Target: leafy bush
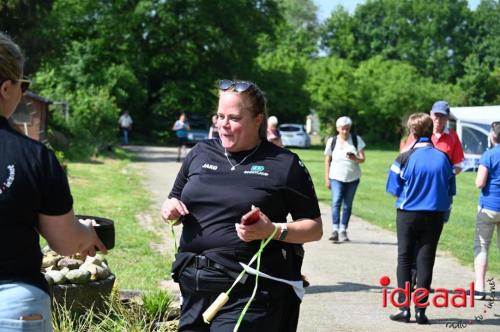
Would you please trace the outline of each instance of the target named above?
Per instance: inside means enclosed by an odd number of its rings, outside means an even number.
[[[96,154],[100,150],[110,145],[116,140],[117,126],[117,121],[120,111],[115,102],[115,98],[110,95],[110,87],[93,85],[86,86],[82,83],[61,80],[55,69],[46,68],[37,73],[35,89],[43,96],[55,101],[65,101],[68,106],[67,115],[52,106],[50,115],[51,121],[49,125],[51,130],[56,131],[67,138],[68,146],[54,146],[55,149],[64,149],[67,156],[71,159],[86,157]]]

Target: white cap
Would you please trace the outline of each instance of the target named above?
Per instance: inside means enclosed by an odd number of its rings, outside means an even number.
[[[268,123],[268,125],[277,125],[278,123],[278,118],[275,116],[270,116],[267,121]]]
[[[352,119],[347,116],[343,116],[339,118],[338,118],[336,122],[336,127],[351,126],[352,124]]]

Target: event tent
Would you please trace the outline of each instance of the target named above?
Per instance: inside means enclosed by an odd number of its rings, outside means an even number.
[[[471,107],[450,107],[450,127],[455,129],[462,143],[465,155],[465,160],[463,164],[464,170],[476,169],[480,157],[488,148],[489,142],[488,138],[492,122],[500,121],[500,106],[473,106]]]

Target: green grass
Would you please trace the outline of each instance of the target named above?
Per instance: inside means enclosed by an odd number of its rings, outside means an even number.
[[[52,313],[52,319],[54,332],[121,332],[125,331],[132,332],[169,332],[178,331],[178,321],[174,320],[166,321],[170,313],[176,316],[176,310],[165,305],[165,301],[170,302],[168,293],[154,293],[154,299],[150,300],[148,295],[144,295],[142,299],[145,303],[149,303],[148,308],[136,302],[122,302],[116,293],[106,299],[107,310],[94,310],[94,308],[89,308],[79,315],[71,312],[67,307],[55,302]],[[165,322],[159,326],[155,326],[157,322]]]
[[[353,214],[362,218],[372,223],[395,232],[395,217],[394,198],[385,192],[387,173],[391,164],[397,155],[397,151],[381,150],[366,150],[366,163],[361,165],[362,169],[362,176],[353,207]],[[475,173],[468,172],[457,175],[457,193],[455,197],[450,221],[444,227],[439,244],[439,249],[444,250],[459,259],[463,265],[473,268],[473,247],[475,228],[475,220],[479,191],[474,185]],[[303,160],[312,176],[319,200],[327,204],[331,203],[331,195],[324,183],[324,163],[323,148],[315,147],[308,150],[294,150]],[[498,276],[500,275],[500,255],[496,246],[496,234],[491,242],[489,258],[489,271]],[[324,222],[331,222],[331,220],[324,220]]]
[[[148,212],[155,217],[158,211],[149,211],[151,204],[150,195],[144,187],[141,178],[135,169],[131,167],[129,157],[122,150],[117,153],[88,162],[72,162],[68,163],[70,184],[74,200],[74,210],[76,214],[98,216],[111,219],[115,221],[116,241],[115,248],[109,251],[107,258],[111,269],[117,278],[117,286],[122,289],[156,290],[160,280],[169,278],[170,260],[151,248],[150,243],[160,243],[160,236],[143,228],[136,219],[137,213]]]

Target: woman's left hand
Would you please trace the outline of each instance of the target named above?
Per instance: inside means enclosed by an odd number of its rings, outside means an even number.
[[[269,237],[274,231],[275,227],[269,218],[263,213],[259,210],[260,219],[255,223],[251,225],[235,224],[236,229],[238,237],[243,241],[250,242],[256,240],[265,239]]]
[[[358,158],[356,155],[357,154],[348,154],[347,156],[349,160],[356,162],[357,162]]]

